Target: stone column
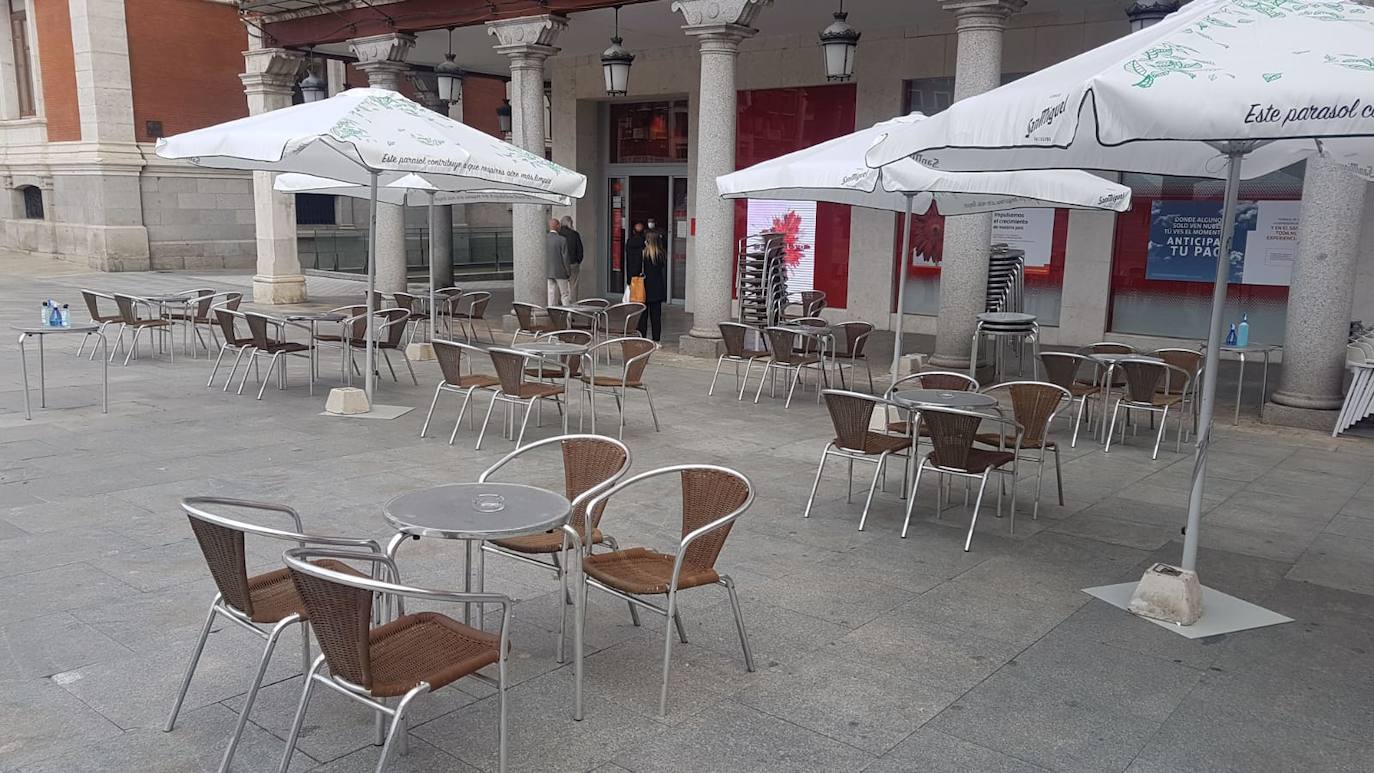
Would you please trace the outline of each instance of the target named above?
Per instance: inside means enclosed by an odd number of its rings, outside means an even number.
[[[734,171],[737,113],[736,66],[740,42],[758,33],[751,25],[770,0],[677,0],[671,7],[685,17],[684,32],[698,39],[700,50],[700,82],[693,148],[696,155],[695,194],[695,231],[691,261],[691,298],[694,313],[692,330],[680,340],[680,351],[698,356],[715,357],[721,341],[718,324],[731,319],[733,286],[734,232],[734,203],[719,199],[715,178]]]
[[[1283,366],[1277,390],[1263,410],[1264,422],[1330,431],[1343,400],[1344,364],[1359,253],[1358,249],[1367,183],[1332,161],[1314,158],[1307,161],[1300,214],[1298,247],[1288,296]]]
[[[436,206],[434,220],[431,224],[426,218],[427,227],[433,227],[427,249],[430,253],[430,278],[436,288],[451,286],[453,282],[452,257],[452,237],[453,207],[449,205]],[[433,73],[413,70],[406,75],[416,94],[417,101],[427,108],[447,117],[450,116],[449,106],[439,99]]]
[[[253,302],[261,304],[288,304],[306,301],[306,286],[298,256],[295,196],[273,191],[274,174],[269,172],[253,172],[253,184],[257,262],[253,283]],[[292,87],[302,62],[302,56],[299,52],[261,46],[261,39],[250,30],[250,50],[244,53],[246,71],[241,74],[250,116],[290,106],[292,102]]]
[[[544,62],[560,50],[554,46],[558,36],[567,26],[567,18],[557,14],[543,14],[486,23],[489,33],[498,39],[495,50],[509,58],[511,71],[510,94],[512,110],[512,144],[542,157],[545,153]],[[514,296],[516,301],[543,305],[547,303],[546,280],[544,265],[544,246],[549,208],[541,205],[513,205],[512,210],[512,246],[514,266]]]
[[[415,40],[413,35],[394,32],[349,40],[350,48],[358,60],[355,67],[367,75],[370,87],[398,91],[409,69],[405,60]],[[408,285],[406,259],[404,207],[379,203],[375,238],[377,242],[376,288],[378,292],[389,293],[406,290]]]
[[[943,369],[968,370],[972,336],[976,327],[976,316],[985,310],[989,250],[991,242],[992,215],[985,214],[954,217],[946,220],[940,280],[940,301],[935,352],[930,361],[932,366]],[[1024,6],[1027,0],[947,0],[941,7],[956,14],[957,46],[954,100],[958,100],[985,92],[1001,85],[1002,38],[1008,17]]]

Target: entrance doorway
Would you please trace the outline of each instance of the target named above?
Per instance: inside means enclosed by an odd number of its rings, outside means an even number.
[[[636,223],[643,223],[646,229],[652,227],[662,235],[662,244],[667,251],[670,269],[667,273],[669,300],[685,301],[687,280],[688,194],[687,177],[677,175],[625,175],[609,177],[608,232],[611,236],[607,258],[607,291],[613,294],[622,292],[626,278],[624,274],[624,244]]]

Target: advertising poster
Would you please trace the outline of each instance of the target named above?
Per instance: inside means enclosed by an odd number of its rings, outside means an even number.
[[[1044,208],[1009,210],[993,213],[992,240],[993,244],[1004,243],[1010,247],[1024,251],[1024,263],[1027,268],[1041,267],[1050,265],[1055,216],[1055,210]]]
[[[1146,278],[1152,280],[1210,282],[1214,280],[1217,255],[1220,249],[1219,233],[1223,202],[1213,200],[1198,201],[1157,200],[1152,202],[1150,235],[1147,255]],[[1228,258],[1228,281],[1234,283],[1288,286],[1295,254],[1300,201],[1239,201],[1237,205],[1237,216],[1231,254]]]
[[[785,241],[785,257],[788,269],[788,291],[792,293],[814,289],[814,276],[817,212],[817,203],[774,200],[758,200],[750,199],[747,206],[747,233],[753,234],[767,231],[783,233]]]

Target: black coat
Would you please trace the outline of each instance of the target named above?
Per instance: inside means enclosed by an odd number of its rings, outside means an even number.
[[[647,303],[661,303],[667,300],[666,278],[667,264],[667,253],[660,253],[659,261],[653,261],[646,258],[642,260],[642,266],[644,278]]]
[[[623,252],[624,258],[624,268],[627,285],[629,277],[641,275],[643,268],[643,252],[645,245],[645,239],[643,234],[631,233],[626,239]]]
[[[564,237],[567,243],[569,262],[574,265],[579,264],[583,261],[584,255],[583,243],[578,232],[567,226],[562,226],[558,232]]]

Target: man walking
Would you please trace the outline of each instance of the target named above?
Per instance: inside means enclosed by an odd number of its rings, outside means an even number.
[[[569,261],[569,294],[572,299],[577,299],[579,295],[578,287],[580,272],[580,265],[584,258],[583,245],[579,232],[573,228],[573,219],[569,216],[564,216],[561,220],[561,227],[559,232],[564,238],[567,244]]]
[[[561,223],[556,219],[550,219],[549,224],[549,231],[546,235],[546,270],[548,306],[571,304],[571,293],[569,285],[570,268],[568,242],[560,233]]]

